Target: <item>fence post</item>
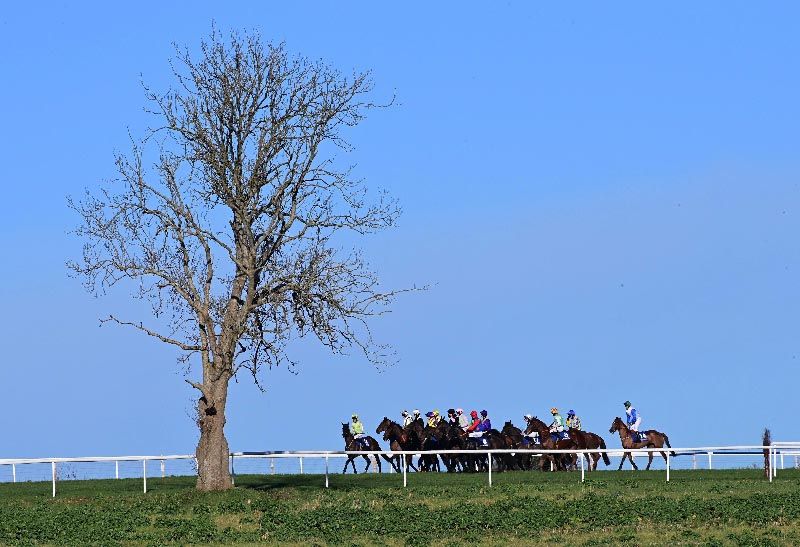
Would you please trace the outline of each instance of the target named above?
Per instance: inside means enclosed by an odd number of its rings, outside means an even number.
[[[161,478],[164,479],[165,477],[165,460],[161,459],[163,460],[160,460]]]
[[[708,469],[712,469],[712,457],[713,453],[709,451],[707,455],[708,457]]]
[[[697,455],[695,454],[693,454],[693,460],[692,469],[695,470],[697,469]]]
[[[407,474],[408,462],[407,455],[403,454],[402,458],[403,464],[403,488],[407,487]]]
[[[235,477],[234,460],[234,456],[232,453],[229,457],[230,461],[230,465],[231,483],[233,485],[235,485]]]
[[[773,452],[773,458],[772,473],[774,477],[777,477],[777,471],[778,449],[774,447]]]
[[[329,486],[329,458],[327,453],[325,456],[325,487],[328,488]]]
[[[115,478],[118,479],[119,479],[119,460],[115,460]]]
[[[769,451],[769,463],[770,469],[768,470],[769,472],[769,482],[771,483],[773,480],[774,457],[774,452],[772,448],[770,448]]]
[[[270,471],[273,476],[275,473],[275,460],[272,456],[270,459]]]
[[[666,451],[666,481],[669,482],[670,480],[670,451]]]
[[[16,464],[12,464],[12,479],[15,484],[16,482]]]
[[[304,474],[303,457],[299,457],[299,464],[300,474]]]
[[[489,486],[492,487],[492,453],[487,451],[488,455],[488,470]]]
[[[581,483],[585,482],[585,468],[584,459],[584,455],[581,451],[580,455],[581,467]]]
[[[147,477],[146,475],[147,471],[147,467],[146,465],[147,461],[148,460],[144,459],[142,460],[143,466],[143,493],[147,493]]]
[[[52,497],[55,498],[56,496],[56,477],[57,473],[56,468],[56,462],[51,462],[52,476]]]

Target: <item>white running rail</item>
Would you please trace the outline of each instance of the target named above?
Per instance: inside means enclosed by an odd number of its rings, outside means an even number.
[[[625,451],[615,447],[614,449],[568,450],[521,449],[406,451],[360,451],[356,452],[334,451],[285,451],[263,452],[236,452],[230,454],[230,470],[235,481],[235,460],[254,459],[277,459],[292,458],[299,461],[301,475],[304,469],[304,460],[313,459],[324,460],[325,487],[329,487],[329,459],[341,459],[350,456],[370,456],[427,455],[486,455],[488,459],[488,484],[493,485],[492,458],[501,455],[510,455],[528,454],[536,456],[551,454],[577,454],[580,464],[580,481],[585,481],[588,453],[605,453],[610,457],[621,457]],[[629,451],[636,457],[647,457],[651,452],[656,456],[663,452],[667,453],[666,468],[666,481],[670,480],[671,461],[674,455],[707,455],[709,469],[714,456],[758,456],[766,452],[772,471],[769,476],[770,483],[777,474],[778,459],[783,470],[784,455],[800,457],[800,442],[781,442],[770,446],[750,445],[673,448],[643,448]],[[51,464],[52,497],[56,496],[59,464],[109,462],[115,463],[115,476],[119,479],[119,463],[124,462],[141,462],[143,491],[147,493],[147,463],[155,461],[161,462],[161,473],[163,478],[165,461],[185,460],[196,463],[194,455],[163,455],[157,456],[84,457],[74,458],[28,458],[0,459],[0,466],[11,466],[13,482],[17,482],[17,466],[31,464]],[[408,467],[401,464],[404,488],[408,482]]]

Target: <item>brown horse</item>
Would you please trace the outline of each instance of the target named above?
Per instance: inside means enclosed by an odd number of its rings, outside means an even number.
[[[364,445],[356,440],[351,432],[347,423],[342,423],[342,436],[345,441],[345,451],[352,452],[380,451],[381,447],[373,437],[367,435],[364,439],[367,444],[366,449]],[[342,473],[346,473],[347,465],[352,465],[353,472],[358,473],[353,460],[358,457],[358,454],[349,454]],[[365,454],[361,456],[365,459],[366,463],[364,472],[368,472],[370,461],[369,455]],[[375,458],[379,474],[381,471],[381,460],[376,456]],[[392,462],[387,456],[382,454],[381,456],[387,461]]]
[[[530,447],[523,445],[524,437],[521,429],[514,426],[511,421],[505,421],[501,434],[504,438],[508,448],[516,449],[521,448],[526,449]],[[509,454],[509,462],[512,466],[516,465],[521,470],[531,469],[533,460],[531,454],[516,454],[513,460]]]
[[[553,450],[553,449],[564,450],[576,447],[573,439],[563,439],[556,441],[552,439],[549,428],[545,423],[534,416],[528,423],[528,425],[524,433],[527,435],[534,431],[538,433],[542,449]],[[544,454],[540,461],[540,466],[543,471],[545,468],[545,464],[548,460],[553,466],[557,470],[567,469],[575,464],[577,456],[569,454]]]
[[[633,459],[630,449],[651,448],[661,448],[665,445],[669,448],[671,448],[668,436],[665,434],[655,430],[648,430],[639,433],[646,436],[646,440],[639,442],[634,442],[629,427],[617,416],[612,423],[609,431],[610,433],[619,432],[621,443],[624,449],[628,449],[623,454],[618,470],[620,471],[627,457],[635,470],[639,470]],[[648,452],[649,461],[646,470],[650,469],[653,458],[653,452]],[[667,459],[666,451],[660,452],[666,463]],[[675,452],[671,452],[671,456],[676,456]]]
[[[390,450],[395,451],[403,451],[416,450],[420,449],[419,441],[416,436],[412,431],[403,429],[399,424],[391,420],[385,416],[376,429],[376,434],[383,433],[383,440],[390,442]],[[406,465],[415,471],[418,469],[413,465],[413,458],[411,454],[405,455]],[[396,461],[395,469],[399,472],[402,470],[401,465],[401,458],[399,454],[391,458]]]
[[[606,450],[606,444],[602,437],[594,433],[578,430],[574,428],[569,428],[569,435],[574,441],[577,448],[582,450],[601,449]],[[611,464],[607,453],[604,451],[602,452],[590,452],[586,454],[589,460],[588,471],[595,471],[601,456],[606,466]]]

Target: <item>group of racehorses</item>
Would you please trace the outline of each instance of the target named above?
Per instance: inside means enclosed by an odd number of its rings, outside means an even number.
[[[415,420],[405,427],[385,417],[375,430],[389,445],[390,451],[463,451],[459,453],[435,454],[421,454],[415,467],[411,454],[404,455],[407,468],[416,471],[441,471],[440,460],[448,472],[464,472],[487,471],[491,461],[496,471],[533,469],[536,462],[535,453],[528,450],[581,450],[587,456],[589,472],[595,470],[601,457],[606,465],[610,465],[604,439],[597,434],[572,428],[568,429],[568,438],[557,438],[552,435],[548,425],[536,417],[529,420],[524,431],[506,420],[502,430],[490,429],[481,439],[471,438],[460,426],[442,420],[435,426],[425,425],[422,420]],[[671,447],[668,436],[656,430],[643,431],[638,443],[625,423],[618,416],[612,423],[608,433],[619,433],[624,453],[619,466],[620,470],[627,457],[634,469],[638,469],[630,451],[634,449]],[[342,436],[345,441],[345,449],[349,454],[343,472],[351,465],[353,472],[357,473],[354,461],[359,455],[366,460],[365,473],[371,462],[367,454],[352,454],[354,452],[377,452],[382,450],[376,439],[368,435],[356,440],[347,423],[342,423]],[[559,453],[544,453],[537,459],[540,470],[572,470],[577,467],[578,453]],[[402,471],[401,454],[381,455],[398,472]],[[490,461],[486,453],[469,453],[478,450],[508,449],[526,451],[522,452],[494,454]],[[646,470],[651,467],[654,452],[648,452],[649,458]],[[377,469],[381,472],[381,460],[376,456]],[[666,451],[660,451],[661,456],[667,461]]]

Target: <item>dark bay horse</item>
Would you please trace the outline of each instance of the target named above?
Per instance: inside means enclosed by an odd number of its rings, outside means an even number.
[[[376,429],[376,434],[383,433],[383,440],[390,442],[390,450],[397,451],[419,450],[421,447],[420,442],[415,433],[411,430],[404,429],[397,423],[385,416]],[[402,471],[400,454],[391,458],[397,462],[393,465],[398,472]],[[407,466],[417,472],[417,468],[413,465],[413,458],[411,454],[405,456]]]
[[[570,437],[574,440],[576,448],[583,450],[600,449],[606,450],[606,445],[604,439],[597,434],[570,428],[569,433]],[[587,455],[589,462],[588,470],[592,471],[596,470],[598,462],[602,458],[606,466],[611,464],[607,452],[589,452]]]
[[[561,439],[557,441],[553,440],[548,426],[545,423],[534,416],[528,423],[525,433],[527,435],[534,431],[538,433],[542,449],[552,450],[556,449],[563,450],[575,448],[575,442],[571,439]],[[545,462],[549,462],[553,464],[554,469],[559,470],[567,469],[576,462],[576,456],[569,454],[544,454],[540,460],[540,469],[545,470]]]
[[[524,449],[534,448],[530,445],[524,445],[525,438],[521,429],[514,426],[511,421],[506,421],[503,428],[500,433],[504,437],[507,447],[513,449],[519,448]],[[516,465],[520,470],[527,470],[531,468],[533,459],[532,454],[517,454],[509,458],[509,462],[512,466]]]
[[[351,432],[347,423],[342,423],[342,436],[345,441],[345,451],[350,452],[357,452],[380,451],[381,448],[376,440],[371,435],[364,438],[367,444],[367,448],[364,448],[364,445],[356,440]],[[356,454],[350,454],[344,466],[343,473],[346,473],[347,465],[352,465],[353,472],[358,473],[353,460],[359,456]],[[369,470],[370,456],[365,454],[361,456],[366,460],[365,472]],[[381,471],[381,460],[376,456],[375,458],[379,474]],[[392,462],[386,455],[380,455],[387,461]]]
[[[646,441],[638,442],[634,442],[628,426],[617,416],[612,423],[609,431],[610,433],[619,432],[621,443],[624,449],[655,448],[661,448],[665,445],[669,448],[671,448],[668,436],[656,430],[648,430],[639,433],[647,437]],[[626,458],[628,458],[635,470],[638,470],[630,451],[624,451],[618,470],[620,471]],[[653,459],[653,452],[648,452],[648,464],[645,470],[649,470]],[[667,459],[666,451],[660,452],[666,463]],[[671,452],[671,456],[675,456],[675,452]]]

